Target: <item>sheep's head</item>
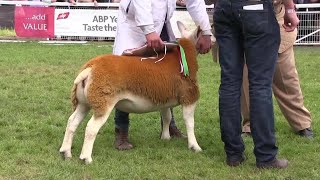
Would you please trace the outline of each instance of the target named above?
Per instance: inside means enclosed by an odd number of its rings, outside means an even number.
[[[201,30],[199,26],[195,29],[192,31],[188,31],[184,24],[182,22],[178,21],[177,20],[177,25],[180,32],[181,33],[181,37],[184,38],[190,39],[194,44],[194,46],[197,42],[199,36],[201,32]],[[213,34],[213,36],[211,36],[212,52],[212,56],[214,61],[217,62],[218,60],[218,44],[216,43],[216,39]]]
[[[187,30],[187,28],[185,26],[181,21],[177,21],[177,25],[179,30],[181,34],[181,37],[184,38],[190,39],[194,44],[196,44],[199,36],[200,36],[201,30],[199,26],[197,28],[192,31]],[[216,42],[216,38],[213,36],[211,36],[211,42],[213,46]]]

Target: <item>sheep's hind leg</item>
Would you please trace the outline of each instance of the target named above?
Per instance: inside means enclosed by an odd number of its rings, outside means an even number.
[[[160,114],[161,112],[162,128],[161,139],[170,139],[169,127],[171,119],[171,112],[169,108],[165,108],[167,109],[161,109]]]
[[[90,164],[92,161],[92,151],[94,142],[97,134],[100,129],[106,122],[114,106],[109,106],[106,111],[105,114],[101,115],[94,114],[89,121],[87,125],[85,133],[85,137],[81,153],[80,158],[80,160],[83,160],[86,164]]]
[[[190,150],[191,149],[197,152],[203,151],[202,150],[198,144],[194,133],[194,113],[196,105],[196,103],[192,104],[187,106],[185,105],[182,106],[183,114],[183,116],[185,123],[187,131],[188,142],[188,146]]]
[[[81,122],[85,117],[89,111],[91,109],[87,106],[79,103],[72,115],[69,117],[67,125],[65,132],[64,139],[62,144],[60,150],[59,150],[64,159],[69,159],[72,157],[71,148],[74,135],[75,132],[77,128]]]

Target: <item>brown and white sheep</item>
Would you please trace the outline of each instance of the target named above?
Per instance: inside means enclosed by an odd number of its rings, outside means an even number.
[[[197,152],[202,150],[196,140],[194,132],[194,113],[197,101],[199,98],[199,92],[196,75],[198,70],[197,58],[197,52],[195,46],[196,38],[195,33],[187,35],[189,39],[183,38],[179,40],[179,44],[184,48],[189,69],[189,76],[185,76],[180,73],[180,66],[177,48],[168,53],[162,61],[157,63],[153,60],[147,60],[141,61],[141,57],[129,56],[105,55],[99,56],[92,59],[82,66],[79,75],[75,78],[72,94],[72,101],[74,109],[73,113],[69,118],[63,142],[60,151],[66,159],[71,158],[71,149],[73,137],[77,127],[91,109],[93,110],[93,115],[87,125],[85,132],[85,137],[80,159],[88,163],[92,162],[92,152],[94,141],[99,130],[105,123],[114,108],[131,113],[143,113],[156,111],[160,111],[163,121],[163,126],[161,139],[170,139],[169,130],[169,125],[171,118],[171,113],[169,108],[181,105],[183,112],[183,118],[187,129],[188,147]],[[186,36],[186,30],[182,23],[177,24],[183,36]]]

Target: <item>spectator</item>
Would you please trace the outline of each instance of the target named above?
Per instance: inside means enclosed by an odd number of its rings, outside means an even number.
[[[75,0],[77,1],[73,0],[70,0],[70,3],[74,5],[77,5],[75,4],[79,2],[80,3],[89,3],[93,2],[94,3],[94,7],[95,5],[97,8],[98,4],[97,0]]]
[[[120,3],[121,0],[100,0],[97,2],[102,3]]]
[[[176,4],[177,6],[186,7],[185,0],[176,0]]]
[[[208,5],[215,4],[217,0],[204,0],[206,5]]]

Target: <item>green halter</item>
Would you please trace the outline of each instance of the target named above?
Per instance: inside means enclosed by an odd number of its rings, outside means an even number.
[[[182,65],[183,70],[182,70],[184,74],[184,76],[189,76],[188,64],[187,63],[185,55],[185,52],[182,46],[180,44],[178,49],[180,53],[179,56],[180,57],[180,61]]]

